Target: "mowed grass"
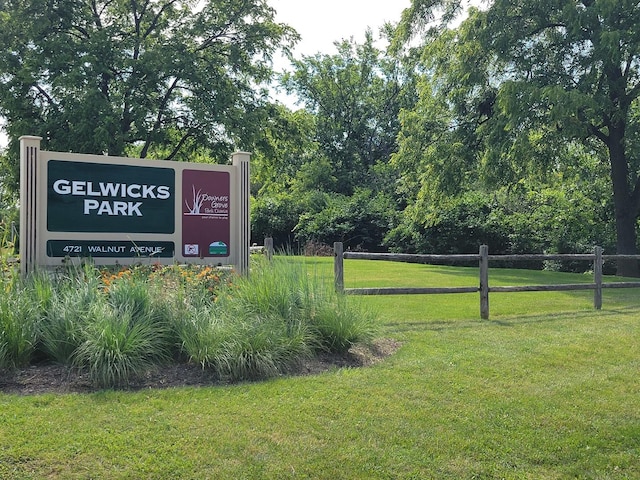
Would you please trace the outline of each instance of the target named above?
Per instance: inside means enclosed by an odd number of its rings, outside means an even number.
[[[20,396],[0,394],[0,478],[86,478],[265,479],[278,478],[349,479],[496,479],[640,479],[640,298],[638,290],[605,290],[603,310],[593,311],[592,292],[491,293],[491,321],[480,321],[478,294],[353,297],[349,301],[364,302],[378,311],[382,320],[380,335],[403,342],[399,352],[371,368],[333,370],[317,376],[283,377],[269,381],[208,388],[186,388],[132,392],[107,391],[91,394]],[[345,262],[345,286],[476,286],[478,269],[349,260]],[[490,269],[491,285],[591,281],[589,276]],[[331,259],[308,260],[310,267],[332,274]]]

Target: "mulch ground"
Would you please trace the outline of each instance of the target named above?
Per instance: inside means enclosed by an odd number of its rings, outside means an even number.
[[[89,393],[97,390],[90,381],[87,375],[65,366],[48,364],[30,366],[26,368],[8,371],[0,371],[0,392],[11,394],[28,395],[51,393]],[[364,368],[375,364],[394,353],[400,347],[400,343],[391,339],[380,339],[367,346],[356,346],[344,354],[322,354],[315,358],[305,361],[289,375],[313,375],[337,368]],[[159,389],[188,386],[209,386],[227,384],[196,365],[188,364],[179,364],[164,367],[148,372],[143,376],[130,383],[125,390]]]

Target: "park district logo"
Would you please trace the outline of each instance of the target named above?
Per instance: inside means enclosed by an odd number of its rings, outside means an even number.
[[[230,190],[230,177],[229,172],[188,170],[184,169],[182,176],[183,207],[182,214],[182,239],[184,256],[205,257],[228,257],[230,253],[230,213],[232,208]]]
[[[47,165],[47,193],[48,197],[47,220],[48,231],[67,232],[112,232],[135,233],[175,233],[175,173],[173,169],[97,163],[50,160]]]

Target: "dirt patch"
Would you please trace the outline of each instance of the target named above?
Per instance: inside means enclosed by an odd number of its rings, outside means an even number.
[[[97,390],[92,384],[87,375],[64,366],[48,365],[36,365],[21,369],[9,371],[0,371],[0,392],[24,395],[52,393],[89,393]],[[378,339],[368,346],[360,345],[354,347],[344,354],[322,354],[312,359],[304,361],[299,367],[290,373],[290,375],[313,375],[336,368],[359,368],[374,365],[396,352],[402,344],[392,339]],[[187,386],[207,386],[225,384],[220,379],[196,365],[188,364],[169,365],[150,372],[143,377],[137,379],[128,386],[126,390],[158,389]]]

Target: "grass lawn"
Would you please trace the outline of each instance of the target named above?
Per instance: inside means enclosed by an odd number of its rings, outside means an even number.
[[[394,356],[371,368],[337,369],[321,375],[208,388],[186,388],[135,392],[107,391],[91,394],[21,396],[0,394],[0,478],[55,478],[296,479],[494,479],[640,479],[640,298],[638,290],[604,290],[603,310],[594,312],[592,292],[491,293],[491,321],[479,320],[479,294],[354,297],[349,301],[364,302],[378,311],[382,320],[380,336],[396,338],[404,345]],[[349,260],[345,261],[345,286],[477,286],[477,269]],[[591,282],[590,276],[491,269],[491,285]],[[309,266],[332,274],[331,259],[309,260]]]

